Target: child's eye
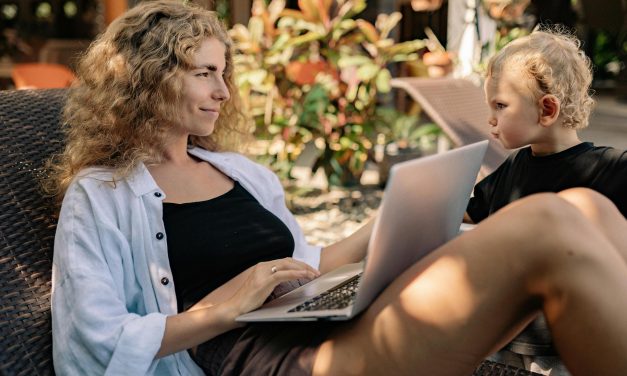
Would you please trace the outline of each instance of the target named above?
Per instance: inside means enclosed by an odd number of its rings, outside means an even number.
[[[205,72],[207,71],[196,74],[196,77],[207,77],[209,76],[209,72]]]
[[[507,106],[505,104],[501,103],[496,103],[495,106],[496,109],[499,110],[503,109]]]

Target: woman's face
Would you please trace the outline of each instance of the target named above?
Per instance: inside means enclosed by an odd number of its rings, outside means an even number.
[[[183,85],[182,106],[181,118],[177,129],[184,135],[206,136],[213,132],[215,123],[219,116],[222,103],[229,99],[230,95],[223,76],[226,67],[225,56],[225,45],[215,38],[206,38],[194,54],[193,62],[194,66],[191,70],[184,72],[182,81]]]

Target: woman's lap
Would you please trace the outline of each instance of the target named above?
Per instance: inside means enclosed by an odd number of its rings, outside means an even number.
[[[192,357],[207,375],[311,375],[314,361],[320,344],[329,337],[332,330],[339,326],[340,322],[295,322],[289,323],[274,322],[270,323],[253,323],[244,328],[232,330],[206,342],[198,346],[196,352]],[[270,301],[306,283],[303,279],[280,284],[266,301]]]
[[[328,338],[331,331],[340,324],[332,322],[306,322],[302,323],[266,323],[252,324],[246,329],[227,356],[219,373],[221,375],[311,375],[314,361],[320,344]]]

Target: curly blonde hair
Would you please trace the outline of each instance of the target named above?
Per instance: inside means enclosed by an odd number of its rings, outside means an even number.
[[[193,68],[193,55],[207,37],[216,38],[226,46],[224,78],[231,98],[223,103],[220,116],[211,135],[203,137],[191,136],[189,143],[212,151],[235,150],[246,140],[247,132],[233,75],[232,44],[225,28],[213,12],[174,0],[142,2],[111,23],[107,30],[94,41],[79,63],[76,82],[70,90],[63,114],[66,146],[63,152],[48,162],[49,175],[43,185],[45,191],[61,200],[72,179],[82,168],[100,166],[114,169],[116,178],[127,176],[139,163],[159,163],[168,131],[179,118],[183,72]]]
[[[592,70],[590,60],[580,48],[580,43],[578,39],[564,31],[557,28],[553,30],[535,31],[528,35],[512,41],[490,59],[487,69],[487,77],[497,80],[500,72],[504,69],[519,69],[530,78],[529,88],[534,99],[538,100],[547,93],[553,95],[560,101],[560,110],[563,117],[563,127],[575,129],[581,129],[586,127],[594,102],[591,96],[590,86],[592,82]]]

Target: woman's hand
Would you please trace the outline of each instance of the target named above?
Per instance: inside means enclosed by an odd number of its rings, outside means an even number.
[[[230,306],[239,315],[249,312],[261,306],[272,292],[276,286],[283,282],[299,279],[313,279],[319,276],[320,272],[307,264],[289,257],[281,259],[267,262],[260,262],[248,271],[248,276],[242,285],[228,301],[223,304]]]

